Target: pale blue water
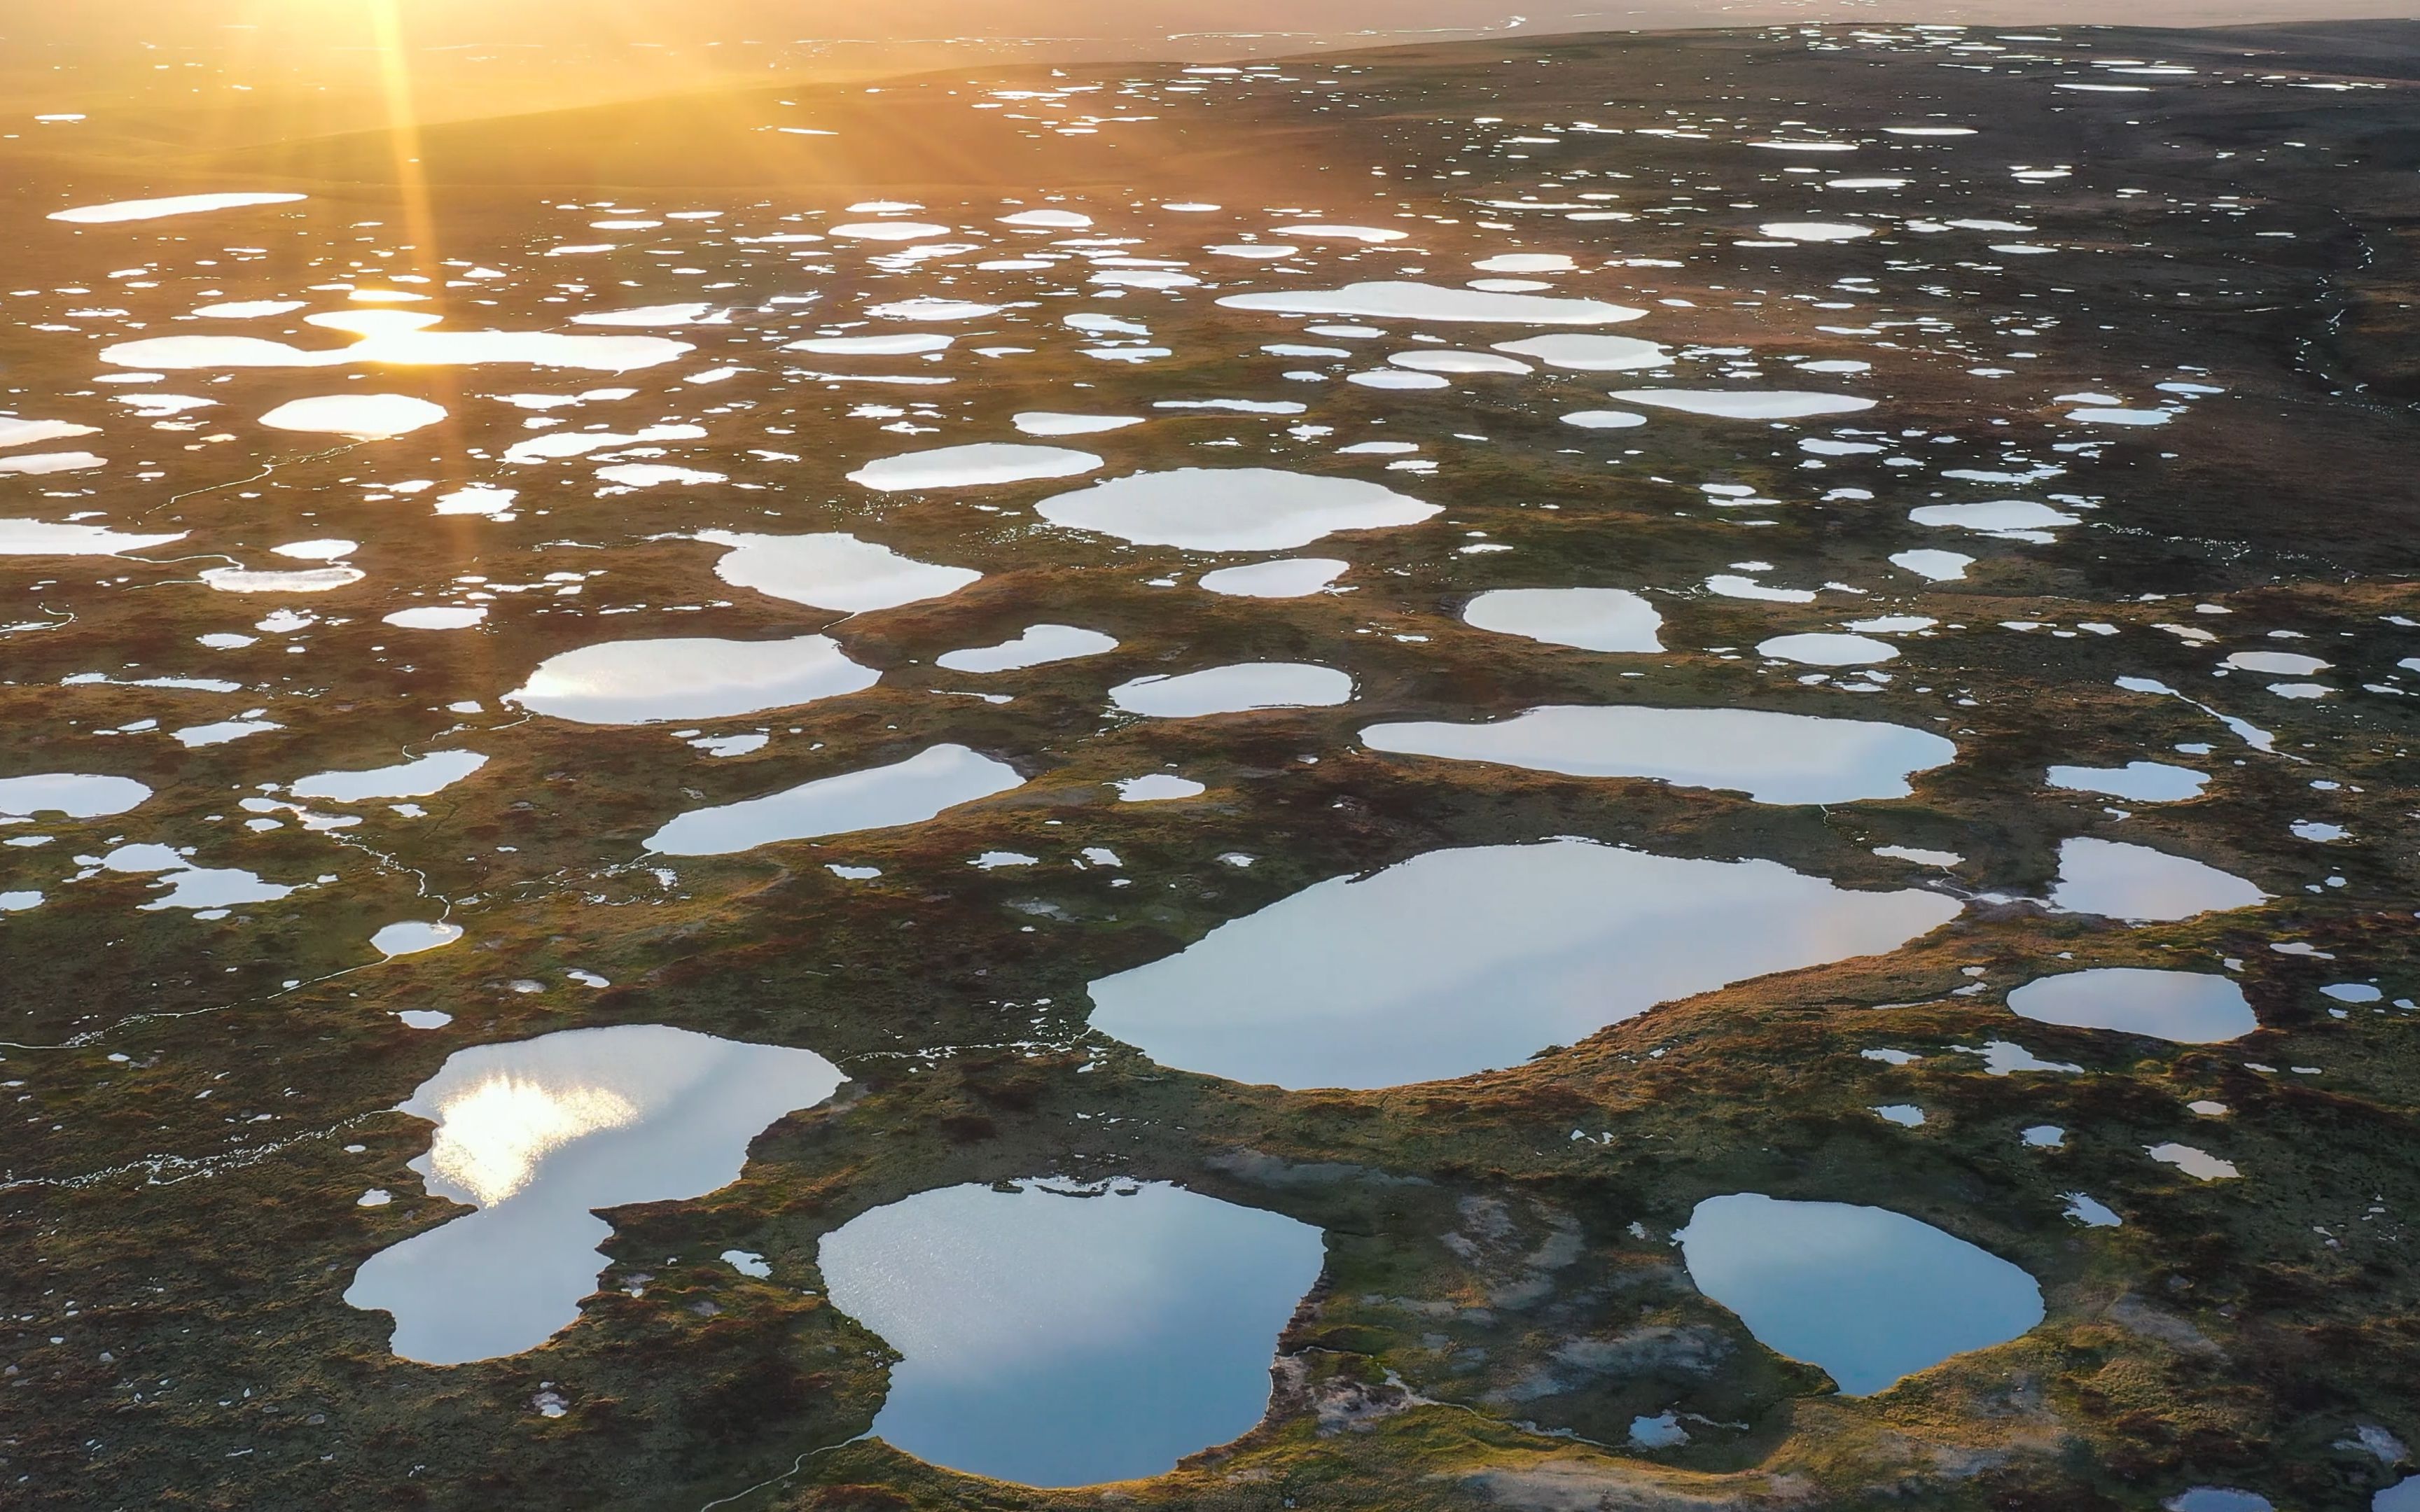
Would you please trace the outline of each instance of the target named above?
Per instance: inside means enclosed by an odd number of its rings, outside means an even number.
[[[1039,1487],[1091,1485],[1164,1473],[1185,1457],[1249,1431],[1265,1411],[1278,1336],[1325,1263],[1320,1229],[1163,1184],[1122,1187],[1123,1195],[1027,1181],[1009,1191],[973,1184],[928,1192],[863,1214],[824,1239],[818,1256],[830,1300],[902,1353],[873,1431],[901,1450],[949,1468]]]
[[[1920,1221],[1887,1210],[1838,1203],[1789,1201],[1756,1194],[1735,1194],[1700,1201],[1680,1235],[1688,1272],[1700,1290],[1736,1314],[1760,1341],[1776,1351],[1820,1366],[1850,1396],[1869,1396],[1952,1356],[2013,1339],[2038,1324],[2044,1315],[2039,1285],[2020,1268]]]

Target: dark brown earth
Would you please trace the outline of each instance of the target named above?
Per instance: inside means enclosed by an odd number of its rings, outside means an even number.
[[[878,94],[793,85],[386,132],[296,136],[286,104],[236,117],[203,153],[189,113],[132,114],[0,145],[1,282],[99,289],[147,320],[187,306],[101,282],[206,223],[71,231],[39,217],[68,204],[204,189],[292,187],[314,196],[304,220],[229,231],[270,259],[244,276],[298,286],[353,221],[411,226],[406,264],[523,266],[560,198],[834,210],[876,194],[942,208],[1061,192],[1086,206],[1314,206],[1337,221],[1431,210],[1418,228],[1439,282],[1513,243],[1597,262],[1619,254],[1614,298],[1683,298],[1647,334],[1820,357],[1874,357],[1791,298],[1871,274],[1856,318],[1916,320],[1863,392],[1920,453],[1930,436],[2041,461],[2076,434],[2047,396],[2183,367],[2226,389],[2156,429],[2096,432],[2050,486],[2102,499],[2088,527],[2023,549],[1906,523],[1931,493],[1873,456],[1838,456],[1819,476],[1881,501],[1800,502],[1745,546],[1699,481],[1805,501],[1802,455],[1781,431],[1660,424],[1636,432],[1575,433],[1524,388],[1319,392],[1314,420],[1416,435],[1447,465],[1404,485],[1446,510],[1425,526],[1353,539],[1352,595],[1270,602],[1195,597],[1180,617],[1145,582],[1182,554],[971,523],[962,496],[866,503],[837,474],[893,440],[837,418],[835,395],[747,375],[710,400],[792,427],[801,461],[711,464],[777,493],[784,529],[879,520],[987,576],[953,597],[843,622],[773,599],[725,601],[695,543],[651,539],[655,499],[605,500],[549,481],[518,523],[433,518],[346,481],[413,474],[452,486],[494,474],[499,423],[464,396],[533,384],[468,373],[379,374],[456,418],[368,453],[207,438],[271,402],[290,378],[240,373],[194,439],[134,436],[157,476],[0,478],[0,514],[189,531],[196,553],[357,535],[387,552],[380,572],[309,606],[331,621],[271,670],[281,732],[191,752],[113,727],[218,717],[270,698],[60,681],[104,668],[125,677],[218,674],[197,633],[233,615],[185,564],[0,559],[1,620],[62,623],[0,639],[5,771],[112,771],[159,792],[132,820],[42,825],[48,850],[8,851],[0,887],[46,887],[116,836],[232,845],[209,821],[262,775],[377,765],[595,635],[590,620],[501,601],[486,634],[410,643],[378,618],[465,573],[527,582],[613,548],[583,605],[708,606],[661,633],[800,635],[830,625],[879,688],[774,722],[809,728],[823,751],[668,761],[662,732],[531,722],[473,780],[360,841],[294,827],[242,841],[259,873],[341,880],[218,924],[141,912],[143,877],[58,887],[40,908],[1,920],[0,1502],[27,1508],[1869,1507],[2060,1509],[2155,1505],[2196,1485],[2257,1489],[2281,1507],[2353,1512],[2411,1467],[2357,1442],[2364,1426],[2420,1443],[2420,1015],[2390,1005],[2416,993],[2411,690],[2420,687],[2420,26],[2392,22],[2174,33],[2061,28],[2060,40],[1954,55],[1840,27],[1498,41],[1357,54],[1342,102],[1252,78],[1095,138],[963,107],[977,89],[1174,76],[1162,65],[897,80]],[[1909,886],[1877,844],[1958,851],[1947,886],[2002,896],[1892,956],[1755,981],[1668,1006],[1517,1069],[1386,1092],[1284,1092],[1159,1069],[1086,1028],[1085,985],[1328,878],[1445,847],[1581,834],[1667,855],[1768,857],[1851,887]],[[1267,1420],[1240,1442],[1115,1491],[1049,1492],[949,1474],[863,1439],[886,1381],[883,1344],[818,1296],[816,1242],[851,1217],[924,1190],[1043,1174],[1180,1181],[1325,1229],[1328,1269],[1282,1340]],[[850,1077],[833,1103],[768,1130],[742,1180],[709,1197],[613,1212],[603,1289],[543,1349],[439,1371],[393,1357],[385,1320],[340,1300],[367,1257],[456,1211],[408,1169],[429,1126],[389,1110],[460,1046],[610,1022],[814,1048]],[[1911,640],[1860,714],[1953,733],[1961,758],[1901,801],[1762,808],[1734,795],[1419,761],[1362,750],[1359,728],[1386,718],[1481,718],[1539,703],[1652,701],[1840,714],[1844,699],[1714,649],[1834,626],[1838,607],[1747,603],[1697,588],[1744,554],[1792,581],[1877,581],[1891,552],[1947,546],[1980,559],[1962,583],[1897,581],[1863,611],[1929,615],[1968,628]],[[1698,1294],[1668,1241],[1695,1203],[1740,1190],[1893,1207],[2016,1261],[2042,1282],[2048,1319],[2007,1346],[1845,1399]],[[961,741],[1033,779],[922,826],[647,871],[641,841],[671,814]],[[1938,114],[1984,134],[1862,150],[1855,170],[1920,169],[1920,189],[1859,204],[1912,216],[2009,218],[2059,257],[1991,259],[1973,239],[1748,249],[1757,222],[1838,212],[1721,136],[1640,136],[1672,113],[1851,131]],[[2198,1046],[2024,1024],[2035,1054],[2086,1074],[1988,1076],[1951,1046],[2017,1032],[1999,996],[2071,951],[2093,965],[2232,956],[2262,1025],[2231,1045]],[[1122,405],[1213,392],[1277,393],[1276,365],[1251,351],[1299,324],[1220,309],[1205,289],[1151,306],[1172,360],[1129,372],[1055,356],[946,391],[936,424],[1063,405],[1070,380],[1113,380]],[[2259,883],[2259,908],[2133,929],[2019,902],[2048,883],[2059,841],[2081,833],[2160,845]],[[1652,592],[1670,652],[1650,665],[1488,636],[1459,622],[1475,590],[1542,582],[1617,582]],[[1325,660],[1359,687],[1349,708],[1124,724],[1101,716],[1106,681],[1247,659]],[[125,429],[90,383],[89,341],[46,305],[12,297],[0,340],[8,405]],[[1102,659],[1018,673],[999,707],[929,692],[935,655],[1011,636],[1037,617],[1097,625],[1124,644]],[[1481,204],[1557,197],[1468,123],[1580,121],[1556,169],[1592,167],[1641,212],[1627,224]],[[1233,460],[1319,470],[1324,450],[1227,415],[1097,439],[1116,466]],[[2210,741],[2204,797],[2111,819],[2100,799],[2042,789],[2049,762],[2110,764]],[[2288,702],[2214,662],[2283,629],[2335,666],[2330,697]],[[382,965],[362,941],[427,895],[455,900],[463,946]],[[720,249],[731,302],[863,290]],[[1134,890],[1098,871],[970,872],[981,850],[1115,846]],[[2149,95],[2054,91],[2096,56],[2184,64]],[[1658,1452],[1627,1446],[1632,1416],[1683,1403],[1736,1426]],[[2281,756],[2244,747],[2210,717],[2114,686],[2156,678],[2275,732]],[[1102,784],[1175,764],[1210,790],[1198,800],[1120,809]],[[578,276],[676,298],[637,243]],[[2246,1174],[2203,1184],[2141,1155],[2184,1139]],[[529,281],[477,314],[500,326],[561,318]],[[2337,1018],[2323,983],[2374,980],[2388,1002]],[[2118,1229],[2063,1219],[2064,1193],[2087,1190],[2118,1211]],[[1967,375],[2014,347],[2040,353],[2003,390]],[[1339,256],[1329,277],[1393,277],[1407,255]],[[442,1007],[444,1037],[396,1027],[396,1010]],[[768,1281],[707,1259],[738,1246],[765,1255]],[[1879,1121],[1876,1103],[1921,1103],[1918,1132]],[[2025,1149],[2017,1130],[2060,1124],[2055,1152]],[[1861,1058],[1877,1044],[1925,1052],[1905,1068]],[[2071,164],[2064,180],[2026,183],[2010,165]],[[2350,840],[2316,845],[2296,820],[2343,825]],[[608,977],[600,994],[558,984],[568,966]],[[778,112],[838,138],[757,129]],[[531,1405],[542,1382],[570,1404],[559,1419]]]

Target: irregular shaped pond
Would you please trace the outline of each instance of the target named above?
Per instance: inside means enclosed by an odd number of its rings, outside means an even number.
[[[306,349],[283,342],[245,336],[172,336],[142,339],[103,347],[101,362],[117,367],[179,371],[247,368],[322,368],[366,363],[409,367],[425,367],[509,363],[619,373],[666,363],[694,349],[690,344],[657,336],[600,336],[492,331],[450,332],[428,330],[438,316],[397,311],[344,311],[306,316],[309,325],[356,336],[351,346],[330,349]]]
[[[1404,526],[1427,519],[1440,512],[1437,507],[1361,480],[1311,475],[1268,469],[1187,469],[1129,475],[1042,501],[1035,512],[1053,524],[1113,535],[1138,545],[1162,545],[1200,550],[1244,551],[1294,549],[1336,532]]]
[[[2269,896],[2247,881],[2204,863],[2138,845],[2078,837],[2061,842],[2058,876],[2048,900],[2053,908],[2138,922],[2178,920],[2207,912],[2256,906]]]
[[[1535,359],[1556,368],[1577,371],[1624,371],[1667,366],[1674,360],[1663,344],[1629,337],[1598,334],[1557,333],[1496,344],[1493,349]]]
[[[1871,665],[1895,659],[1899,653],[1896,645],[1862,635],[1839,633],[1803,633],[1772,638],[1761,642],[1756,649],[1761,656],[1804,665],[1829,666]]]
[[[1376,1088],[1454,1076],[1519,1063],[1545,1044],[1569,1044],[1656,1005],[1761,975],[1893,949],[1955,918],[1961,904],[1932,891],[1853,892],[1765,860],[1730,862],[1666,857],[1567,838],[1547,842],[1435,851],[1364,877],[1335,877],[1215,930],[1179,954],[1093,982],[1094,1027],[1138,1046],[1163,1064],[1242,1081],[1294,1087]]]
[[[727,855],[773,842],[858,832],[921,823],[954,806],[1017,788],[1024,780],[1013,767],[957,744],[944,744],[895,764],[814,780],[761,798],[683,813],[662,826],[645,842],[648,851],[674,856]]]
[[[2135,760],[2121,768],[2094,768],[2055,764],[2047,769],[2046,781],[2055,788],[2101,794],[2138,802],[2169,802],[2197,797],[2209,779],[2205,773],[2167,764]]]
[[[1043,624],[1029,627],[1013,640],[992,646],[952,651],[938,657],[935,664],[944,669],[978,674],[985,674],[1099,655],[1117,649],[1119,641],[1103,632],[1065,625]]]
[[[1848,1396],[1869,1396],[1956,1355],[2017,1338],[2040,1322],[2044,1314],[2039,1285],[2024,1270],[1935,1227],[1889,1210],[1829,1202],[1786,1201],[1757,1194],[1734,1194],[1700,1201],[1679,1238],[1691,1278],[1703,1293],[1731,1310],[1768,1349],[1823,1368]]]
[[[1324,591],[1339,577],[1350,569],[1350,563],[1337,559],[1312,558],[1288,558],[1216,570],[1205,574],[1198,581],[1202,588],[1222,595],[1278,599],[1306,596]]]
[[[0,519],[0,557],[31,556],[88,556],[114,555],[158,547],[184,539],[187,532],[135,534],[116,532],[101,526],[85,523],[55,523],[24,518]]]
[[[295,797],[349,803],[430,796],[479,771],[489,760],[485,754],[464,750],[433,752],[409,762],[377,769],[322,772],[297,780],[289,790]]]
[[[1989,534],[2006,534],[2026,539],[2048,540],[2045,532],[2079,523],[2081,517],[2034,501],[2010,500],[1919,506],[1910,511],[1909,517],[1916,524],[1937,528],[1958,528]]]
[[[411,955],[446,947],[460,939],[464,932],[461,927],[447,922],[402,921],[384,926],[374,933],[369,943],[388,958]]]
[[[1012,416],[1013,424],[1020,433],[1032,436],[1056,437],[1095,434],[1117,430],[1144,423],[1144,416],[1087,415],[1048,411],[1024,411]]]
[[[2008,993],[2009,1010],[2036,1022],[2121,1031],[2182,1043],[2211,1043],[2234,1040],[2259,1028],[2242,990],[2229,978],[2213,974],[2145,968],[2098,968],[2039,979]]]
[[[121,224],[203,213],[215,210],[287,204],[306,199],[304,194],[290,193],[220,193],[114,202],[51,212],[48,220],[78,224]]]
[[[0,814],[29,816],[47,812],[76,819],[101,817],[126,812],[148,799],[153,792],[147,785],[128,778],[107,775],[51,773],[0,779]]]
[[[1911,792],[1908,776],[1948,764],[1957,754],[1952,742],[1932,733],[1886,723],[1748,710],[1561,705],[1543,707],[1488,725],[1420,722],[1374,725],[1361,732],[1364,744],[1376,750],[1511,765],[1574,776],[1648,778],[1683,786],[1743,792],[1757,802],[1782,804],[1839,802],[1902,797]]]
[[[1490,590],[1474,597],[1464,610],[1463,620],[1476,628],[1530,639],[1543,642],[1607,653],[1651,653],[1662,650],[1658,633],[1662,622],[1658,611],[1641,596],[1626,590],[1590,588]]]
[[[572,1030],[458,1052],[398,1109],[435,1123],[430,1151],[411,1163],[433,1192],[478,1210],[383,1250],[363,1264],[344,1298],[353,1306],[395,1316],[394,1353],[429,1365],[451,1365],[514,1354],[535,1347],[574,1321],[603,1264],[597,1247],[612,1231],[591,1210],[702,1196],[738,1178],[751,1142],[778,1118],[829,1099],[844,1078],[830,1061],[805,1050],[736,1042],[656,1025]]]
[[[1610,396],[1624,403],[1671,409],[1707,417],[1750,420],[1784,420],[1856,412],[1874,408],[1875,400],[1846,395],[1799,391],[1727,391],[1654,388],[1614,392]]]
[[[704,638],[619,641],[582,647],[547,658],[504,700],[541,714],[586,724],[633,725],[670,720],[709,719],[802,704],[861,690],[878,682],[879,673],[854,662],[828,636],[809,635],[783,640],[746,641]]]
[[[360,440],[389,439],[417,430],[444,420],[448,412],[439,405],[410,396],[391,394],[345,394],[309,397],[284,403],[262,416],[260,424],[274,429],[342,435]]]
[[[1293,1220],[1157,1183],[1109,1193],[1025,1180],[1011,1191],[972,1184],[928,1192],[861,1215],[822,1240],[818,1257],[830,1301],[901,1352],[872,1431],[901,1450],[952,1469],[1039,1487],[1082,1486],[1163,1473],[1188,1455],[1249,1432],[1266,1410],[1277,1338],[1324,1266],[1322,1232]]]
[[[865,612],[947,595],[982,579],[980,571],[919,562],[884,547],[841,532],[779,535],[705,531],[695,538],[730,548],[716,563],[716,576],[723,581],[793,602],[851,613]]]
[[[1338,289],[1255,293],[1224,297],[1218,301],[1222,306],[1254,312],[1435,321],[1538,325],[1606,325],[1642,318],[1645,310],[1590,300],[1486,292],[1406,282],[1356,283]]]
[[[937,449],[877,459],[847,474],[849,480],[879,492],[975,487],[1071,476],[1094,471],[1103,465],[1100,455],[1066,448],[1009,443],[983,443]]]
[[[1124,711],[1154,717],[1189,717],[1264,709],[1332,706],[1349,701],[1353,691],[1352,678],[1338,670],[1300,663],[1242,663],[1172,676],[1151,676],[1122,684],[1110,690],[1111,704]]]

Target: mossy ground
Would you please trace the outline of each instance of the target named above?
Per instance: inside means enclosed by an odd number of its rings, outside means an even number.
[[[10,770],[114,770],[161,795],[138,815],[69,825],[48,851],[11,852],[0,887],[113,839],[164,839],[286,882],[337,881],[214,924],[139,912],[147,879],[77,882],[10,919],[0,1477],[29,1506],[2137,1508],[2191,1483],[2257,1489],[2284,1507],[2352,1510],[2395,1473],[2357,1446],[2362,1425],[2420,1437],[2420,1018],[2381,1005],[2336,1017],[2323,983],[2378,979],[2391,1000],[2418,987],[2412,937],[2412,718],[2398,694],[2357,691],[2419,651],[2410,575],[2409,31],[2091,33],[2102,54],[2386,86],[2348,97],[2215,84],[2054,100],[2040,78],[1946,70],[1924,50],[1701,34],[1395,50],[1355,56],[1350,111],[1238,85],[1214,110],[1096,143],[967,128],[933,144],[941,89],[782,94],[892,144],[886,160],[805,168],[689,102],[437,130],[424,145],[429,248],[526,262],[534,208],[562,184],[830,209],[877,191],[949,205],[1047,187],[1090,202],[1228,195],[1237,205],[1320,204],[1340,219],[1402,205],[1474,221],[1540,168],[1466,146],[1472,115],[1640,122],[1668,110],[1869,122],[1952,111],[1989,121],[1992,156],[1926,181],[1932,217],[2012,214],[2071,251],[2044,268],[1937,255],[1933,246],[1794,249],[1769,263],[1717,242],[1735,195],[1792,208],[1736,145],[1635,136],[1574,138],[1553,164],[1634,172],[1639,199],[1685,184],[1719,229],[1521,219],[1520,244],[1683,262],[1625,277],[1690,300],[1635,330],[1675,344],[1787,348],[1819,358],[1875,356],[1869,339],[1824,335],[1783,298],[1873,272],[1946,331],[1909,330],[1872,425],[2048,459],[2061,406],[2011,408],[1965,374],[1993,316],[2055,315],[2025,374],[2027,399],[2204,367],[2224,395],[2157,430],[2096,438],[2060,482],[2102,501],[2086,527],[2032,546],[1920,530],[1906,509],[1931,500],[1881,455],[1807,471],[1792,432],[1664,422],[1579,433],[1558,422],[1621,381],[1458,384],[1435,395],[1279,383],[1254,347],[1299,323],[1221,312],[1203,290],[1144,310],[1173,359],[1140,369],[1051,355],[936,393],[945,417],[1216,395],[1305,397],[1328,426],[1418,440],[1444,464],[1401,486],[1445,508],[1427,525],[1348,538],[1352,594],[1280,602],[1222,599],[1150,583],[1199,565],[1181,554],[1035,530],[1022,491],[871,501],[838,481],[837,454],[909,448],[839,411],[889,395],[777,381],[774,363],[688,401],[783,427],[801,463],[717,447],[713,466],[763,492],[603,498],[492,455],[511,438],[476,394],[561,383],[426,376],[458,420],[435,436],[255,469],[241,443],[162,439],[158,477],[95,486],[112,525],[191,530],[195,552],[342,532],[392,552],[370,579],[313,603],[306,656],[254,657],[286,729],[191,752],[92,732],[263,701],[121,687],[59,687],[78,673],[220,675],[191,638],[247,617],[190,580],[195,563],[7,563],[56,628],[7,640]],[[1154,1067],[1085,1029],[1086,985],[1316,883],[1443,847],[1579,835],[1667,855],[1768,857],[1858,888],[1928,875],[1878,845],[1958,851],[1961,889],[2039,896],[2061,839],[2085,832],[2191,855],[2259,882],[2259,909],[2135,928],[1990,902],[1891,956],[1745,983],[1665,1007],[1519,1068],[1387,1092],[1280,1092]],[[862,1436],[892,1357],[824,1304],[816,1242],[855,1215],[923,1190],[1050,1173],[1176,1181],[1320,1226],[1329,1237],[1321,1288],[1282,1343],[1270,1420],[1168,1476],[1107,1490],[1035,1491],[938,1472]],[[602,1288],[543,1349],[435,1371],[391,1357],[384,1322],[340,1294],[362,1259],[455,1211],[404,1164],[426,1149],[427,1125],[390,1111],[452,1048],[609,1022],[812,1046],[851,1078],[833,1104],[777,1123],[739,1183],[614,1213]],[[2016,1262],[2041,1279],[2048,1320],[2009,1346],[1954,1361],[1876,1398],[1847,1400],[1699,1296],[1671,1232],[1701,1197],[1747,1189],[1913,1213]],[[1940,731],[1961,749],[1909,798],[1831,808],[1378,756],[1357,746],[1366,723],[1650,700],[1873,717]],[[497,711],[496,698],[544,656],[613,632],[754,637],[829,628],[884,672],[877,689],[768,720],[766,750],[708,763],[653,729],[586,729]],[[1015,762],[1032,780],[920,827],[700,861],[664,880],[640,843],[670,814],[958,741]],[[954,597],[845,621],[726,588],[679,530],[857,530],[984,581]],[[2242,961],[2256,1036],[2189,1047],[2016,1021],[2000,995],[2052,962]],[[163,169],[132,138],[83,157],[24,157],[19,206],[241,170],[344,202],[347,218],[396,204],[383,137],[268,145]],[[263,776],[376,764],[452,730],[490,753],[423,818],[237,841],[223,820]],[[1761,639],[1836,626],[1846,602],[1746,603],[1698,586],[1743,558],[1780,564],[1779,577],[1886,586],[1854,611],[1922,615],[1883,691],[1851,697],[1742,654]],[[1153,671],[1274,658],[1343,666],[1353,705],[1203,721],[1134,722],[1103,715],[1102,688]],[[1649,593],[1672,651],[1597,657],[1484,634],[1458,622],[1483,587],[1596,582]],[[1252,463],[1323,470],[1331,442],[1280,422],[1164,412],[1094,446],[1122,470]],[[472,575],[607,569],[577,599],[500,595],[493,634],[409,640],[378,616]],[[2288,629],[2336,667],[2337,696],[2306,703],[2209,677],[2219,652],[2156,627]],[[2105,813],[2102,799],[2043,790],[2045,764],[2114,764],[2207,740],[2212,780],[2193,802]],[[1013,703],[934,696],[979,685],[930,669],[1042,618],[1109,631],[1113,654],[980,683]],[[12,333],[11,381],[45,414],[105,413],[81,351]],[[433,519],[413,501],[363,503],[364,480],[520,483],[517,522]],[[845,304],[856,263],[810,278],[737,248],[718,255],[733,301],[824,290]],[[376,966],[362,942],[380,924],[451,899],[460,947]],[[31,243],[14,278],[69,285],[103,271],[89,241]],[[2141,1155],[2166,1139],[2221,1147],[2246,1178],[2200,1184]],[[2011,1037],[2078,1074],[1993,1076],[1954,1046]],[[1947,545],[1981,559],[1963,582],[1885,578],[1887,554]],[[2182,702],[2125,692],[2116,679],[2150,676],[2275,731],[2277,755]],[[1421,225],[1441,280],[1509,242],[1466,225]],[[1171,766],[1208,784],[1201,796],[1122,806],[1108,782]],[[1675,1407],[1708,1421],[1685,1448],[1640,1451],[1632,1417]],[[1762,528],[1709,503],[1699,484],[1743,484],[1784,501]],[[2011,188],[2005,163],[2075,162],[2071,189]],[[662,291],[645,255],[628,250],[580,269]],[[2065,1193],[2086,1190],[2124,1215],[2114,1230],[2064,1218]],[[2219,193],[2293,239],[2190,211]],[[669,402],[656,393],[582,416],[641,424]],[[1336,255],[1329,271],[1386,278],[1408,259]],[[1035,855],[1033,870],[977,872],[986,849]],[[402,1029],[399,1010],[442,1008],[446,1034]],[[9,514],[70,508],[8,483]],[[1905,1131],[1869,1111],[1914,1101],[1930,1116]],[[2316,846],[2288,827],[2342,824],[2353,838]],[[715,1257],[745,1248],[770,1262],[768,1280]],[[2036,1123],[2071,1131],[2066,1149],[2021,1143]],[[457,319],[551,319],[543,303]],[[1906,1066],[1867,1059],[1876,1046],[1920,1052]]]

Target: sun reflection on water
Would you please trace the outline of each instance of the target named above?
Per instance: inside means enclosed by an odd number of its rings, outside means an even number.
[[[504,1074],[490,1077],[449,1099],[441,1107],[430,1156],[433,1173],[471,1193],[480,1206],[492,1206],[512,1196],[529,1182],[540,1162],[552,1150],[586,1135],[635,1121],[640,1110],[627,1099],[604,1088],[554,1086]]]

